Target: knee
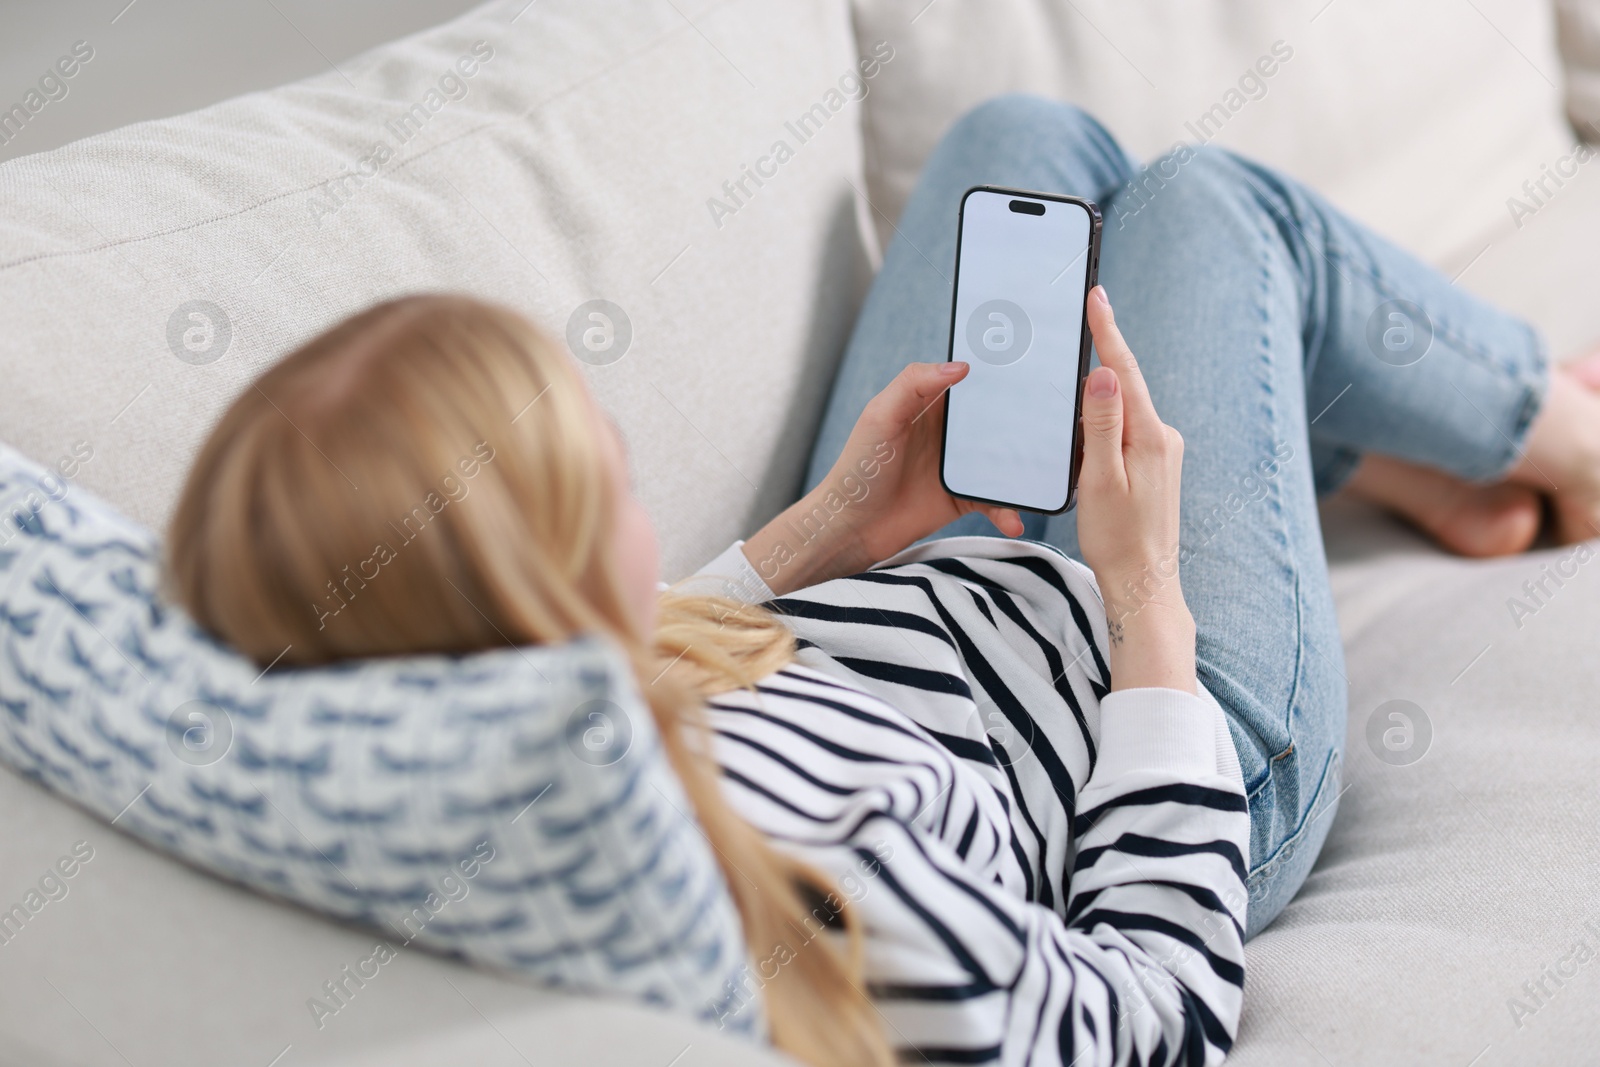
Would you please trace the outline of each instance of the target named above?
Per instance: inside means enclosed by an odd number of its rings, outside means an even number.
[[[1145,169],[1170,182],[1185,174],[1191,178],[1193,184],[1214,189],[1224,189],[1240,185],[1244,179],[1241,167],[1242,160],[1229,150],[1209,144],[1191,145],[1179,143],[1149,164]]]
[[[1249,229],[1260,229],[1263,218],[1273,222],[1303,214],[1278,176],[1227,150],[1216,146],[1179,144],[1146,165],[1117,193],[1108,209],[1108,227],[1122,230],[1134,217],[1149,215],[1179,225],[1186,219],[1203,220],[1208,227],[1230,219],[1249,224]]]
[[[942,143],[981,158],[1014,158],[1020,154],[1035,152],[1054,144],[1092,142],[1114,144],[1106,129],[1087,112],[1073,104],[1024,93],[1011,93],[991,98],[968,111],[951,128]]]
[[[1188,213],[1214,214],[1219,204],[1234,204],[1237,200],[1237,191],[1244,184],[1237,158],[1225,150],[1208,145],[1194,146],[1179,144],[1146,165],[1119,191],[1110,207],[1117,228],[1122,228],[1134,217],[1151,213],[1166,215]]]

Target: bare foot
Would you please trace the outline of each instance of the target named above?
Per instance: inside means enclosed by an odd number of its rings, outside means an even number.
[[[1561,364],[1559,369],[1569,374],[1591,391],[1600,391],[1600,348],[1592,352]]]
[[[1573,543],[1600,535],[1600,528],[1594,507],[1574,505],[1557,495],[1553,500],[1556,525],[1555,535],[1561,543]],[[1600,348],[1586,355],[1562,364],[1560,370],[1569,374],[1592,393],[1600,393]]]
[[[1542,410],[1530,429],[1521,461],[1509,472],[1509,479],[1541,492],[1550,497],[1554,522],[1551,533],[1559,543],[1570,544],[1600,536],[1600,350],[1554,368]]]
[[[1393,511],[1420,528],[1443,547],[1461,556],[1484,558],[1526,552],[1538,535],[1541,519],[1540,495],[1525,486],[1509,483],[1481,486],[1468,483],[1439,471],[1376,454],[1364,457],[1348,484],[1354,494]]]

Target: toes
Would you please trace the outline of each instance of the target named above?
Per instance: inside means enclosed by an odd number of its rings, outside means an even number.
[[[1600,516],[1591,508],[1581,507],[1556,501],[1553,508],[1554,518],[1552,532],[1557,543],[1565,545],[1577,543],[1593,539],[1600,535]]]
[[[1475,490],[1440,520],[1430,532],[1446,548],[1461,555],[1476,558],[1489,558],[1520,553],[1529,549],[1537,538],[1542,522],[1542,507],[1539,495],[1526,487],[1503,484]]]

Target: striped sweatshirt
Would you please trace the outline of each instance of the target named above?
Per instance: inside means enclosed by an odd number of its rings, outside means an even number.
[[[735,544],[700,572],[692,586],[779,611],[798,638],[798,659],[750,689],[721,694],[710,702],[715,751],[731,805],[778,846],[830,876],[838,887],[834,899],[820,899],[801,941],[825,935],[842,900],[865,930],[865,978],[890,1040],[907,1062],[1065,1065],[1218,1063],[1230,1049],[1241,1012],[1248,814],[1237,757],[1220,708],[1210,694],[1161,689],[1110,691],[1104,606],[1089,570],[1046,544],[970,536],[916,546],[865,572],[775,598]],[[751,964],[755,989],[804,946],[796,943]]]

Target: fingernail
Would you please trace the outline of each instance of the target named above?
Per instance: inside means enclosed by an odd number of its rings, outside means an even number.
[[[1086,389],[1088,394],[1098,399],[1107,399],[1116,395],[1118,384],[1116,374],[1107,368],[1101,367],[1094,369],[1087,378]]]
[[[1096,285],[1091,291],[1091,297],[1103,306],[1109,307],[1109,300],[1103,285]]]
[[[940,373],[948,376],[952,376],[960,372],[966,368],[967,364],[961,361],[950,361],[940,365]]]

